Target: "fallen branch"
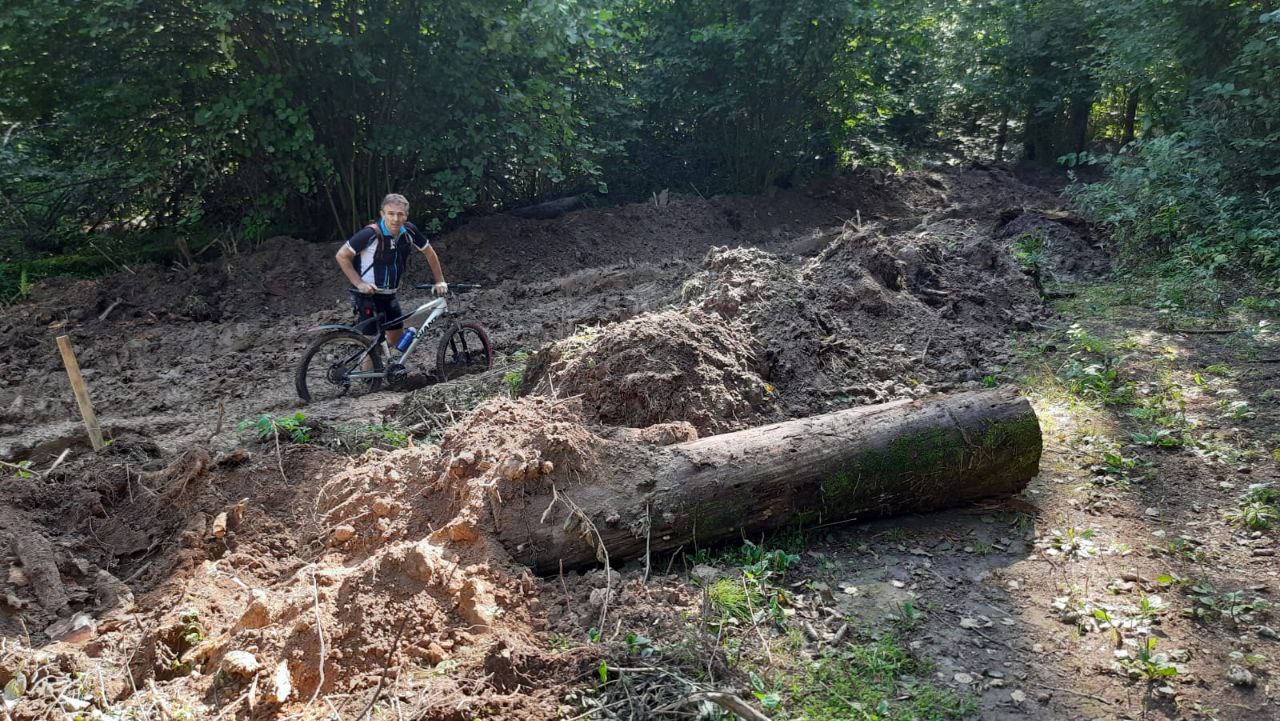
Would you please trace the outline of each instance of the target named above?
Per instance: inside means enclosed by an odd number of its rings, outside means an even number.
[[[1096,695],[1071,689],[1057,687],[1036,683],[1034,685],[1045,690],[1056,691],[1094,700],[1109,705],[1114,702]]]
[[[1197,335],[1198,334],[1232,334],[1240,331],[1240,328],[1226,328],[1222,329],[1216,328],[1202,329],[1166,328],[1166,332]]]
[[[52,473],[65,459],[70,451],[70,447],[64,449],[50,467],[45,473]]]
[[[21,478],[23,473],[28,473],[39,478],[43,478],[45,474],[31,467],[19,464],[16,464],[4,461],[0,461],[0,466],[8,467],[16,470],[19,476]]]
[[[409,616],[406,614],[402,619],[398,627],[391,649],[386,658],[379,676],[379,681],[373,696],[362,711],[354,717],[355,721],[362,719],[367,715],[376,703],[382,692],[386,680],[387,672],[395,657]]]
[[[279,440],[278,427],[275,423],[272,423],[273,433],[278,463],[278,467],[283,480],[284,480],[287,485],[289,481],[283,467],[282,453]]]
[[[729,693],[710,691],[702,691],[690,695],[672,703],[654,710],[655,715],[672,711],[686,705],[708,701],[714,703],[748,721],[771,721],[768,717],[756,710],[738,696]]]
[[[98,316],[98,321],[101,322],[105,321],[106,319],[115,308],[123,303],[122,298],[118,298],[113,302]]]
[[[218,404],[218,415],[216,424],[214,429],[205,442],[211,441],[215,437],[221,433],[222,428],[225,415],[225,400],[220,400]]]
[[[323,620],[320,609],[318,593],[318,583],[316,579],[316,572],[312,568],[313,596],[314,611],[316,618],[317,631],[319,642],[319,659],[318,680],[314,691],[305,708],[309,708],[319,695],[325,681],[325,673],[324,669],[327,654],[323,629]]]

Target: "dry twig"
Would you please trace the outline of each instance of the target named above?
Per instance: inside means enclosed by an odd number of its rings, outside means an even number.
[[[757,711],[746,702],[734,694],[712,691],[701,691],[690,695],[678,701],[654,710],[653,714],[665,713],[689,704],[709,701],[736,714],[746,721],[770,721],[769,717]]]

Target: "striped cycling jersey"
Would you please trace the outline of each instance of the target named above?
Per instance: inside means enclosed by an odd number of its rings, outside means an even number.
[[[357,272],[363,281],[374,285],[380,293],[394,294],[407,264],[411,249],[423,250],[430,245],[429,240],[411,223],[406,222],[397,237],[392,238],[384,222],[380,220],[360,230],[347,241],[346,245],[356,254],[353,260]]]

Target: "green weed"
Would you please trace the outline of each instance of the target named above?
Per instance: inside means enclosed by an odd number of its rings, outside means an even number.
[[[529,354],[527,351],[519,351],[512,355],[511,359],[513,366],[512,370],[507,371],[503,376],[503,382],[507,386],[509,394],[511,398],[516,398],[524,379],[527,368],[527,361]]]
[[[1225,514],[1228,520],[1241,524],[1251,529],[1260,530],[1269,528],[1280,519],[1280,490],[1270,484],[1251,484],[1238,499],[1238,508]]]
[[[1252,622],[1271,611],[1272,604],[1256,594],[1251,595],[1242,590],[1227,592],[1218,591],[1209,581],[1201,579],[1192,583],[1188,592],[1193,602],[1192,606],[1183,610],[1183,615],[1205,622],[1223,621],[1233,625]]]
[[[1132,657],[1122,659],[1117,662],[1118,669],[1134,680],[1146,680],[1152,682],[1160,681],[1177,676],[1184,671],[1183,667],[1171,660],[1170,654],[1156,651],[1157,639],[1149,636]]]
[[[1086,559],[1099,553],[1096,543],[1092,540],[1097,532],[1091,528],[1083,528],[1069,527],[1064,531],[1052,530],[1049,536],[1036,543],[1046,556],[1054,556],[1061,555],[1067,558]]]
[[[738,579],[719,578],[707,590],[707,597],[713,606],[724,616],[745,622],[751,622],[753,614],[753,607],[747,586]],[[756,605],[762,600],[758,598]]]
[[[305,423],[307,418],[301,411],[289,416],[274,416],[265,413],[255,419],[246,419],[237,424],[237,430],[242,433],[249,432],[254,433],[259,441],[265,442],[282,435],[296,443],[308,443],[311,439],[311,430]]]

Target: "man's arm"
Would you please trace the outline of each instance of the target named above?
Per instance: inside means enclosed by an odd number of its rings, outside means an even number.
[[[440,262],[436,253],[432,246],[428,245],[421,250],[432,271],[435,283],[435,287],[433,292],[437,295],[445,295],[448,291],[448,287],[445,281]]]
[[[366,294],[376,293],[376,287],[372,284],[365,282],[357,273],[353,262],[356,254],[349,244],[344,243],[335,255],[335,259],[340,268],[351,284],[360,292]]]

